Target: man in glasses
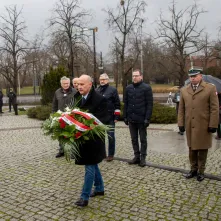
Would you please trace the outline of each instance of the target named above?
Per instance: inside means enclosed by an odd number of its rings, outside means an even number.
[[[124,100],[124,121],[126,125],[129,125],[129,127],[132,143],[134,154],[134,158],[128,164],[137,164],[142,167],[146,166],[146,161],[145,161],[147,153],[147,127],[149,126],[150,120],[152,114],[153,102],[153,96],[151,87],[143,82],[143,76],[140,70],[134,70],[132,76],[133,83],[127,86],[125,95]],[[139,148],[138,134],[140,137],[140,146]]]
[[[219,116],[219,107],[217,94],[216,87],[212,84],[203,81],[202,76],[202,70],[198,69],[190,69],[189,72],[190,84],[187,86],[181,89],[181,94],[178,115],[178,125],[181,132],[183,132],[186,130],[187,143],[189,147],[189,159],[191,167],[190,172],[184,176],[188,179],[191,178],[196,177],[199,182],[204,179],[204,173],[207,157],[208,150],[212,145],[212,133],[215,133],[218,124]]]
[[[106,161],[111,162],[113,159],[115,152],[115,130],[114,132],[115,124],[119,120],[120,116],[120,101],[117,89],[109,85],[109,76],[105,73],[103,74],[101,74],[99,80],[100,81],[100,85],[97,89],[97,92],[101,94],[102,96],[106,98],[107,102],[108,112],[109,117],[110,115],[110,120],[107,124],[113,127],[112,128],[109,132],[108,130],[108,155],[106,159]]]

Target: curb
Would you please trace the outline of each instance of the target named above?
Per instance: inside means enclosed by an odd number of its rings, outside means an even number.
[[[179,168],[167,166],[155,164],[153,163],[147,162],[146,165],[147,166],[159,169],[167,170],[168,171],[175,172],[179,173],[186,174],[190,171],[188,170],[187,170]],[[221,181],[221,176],[204,173],[206,179],[207,178],[213,180]],[[116,157],[114,157],[114,160],[116,160],[124,162],[129,162],[129,159],[122,158]]]

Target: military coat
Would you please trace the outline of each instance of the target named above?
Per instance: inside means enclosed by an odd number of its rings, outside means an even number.
[[[202,81],[195,92],[193,90],[191,84],[181,89],[181,94],[178,115],[178,126],[185,126],[186,130],[187,143],[189,147],[193,150],[206,149],[210,148],[212,145],[212,134],[208,132],[208,127],[214,128],[218,128],[219,114],[219,109],[218,98],[215,86],[212,84]]]

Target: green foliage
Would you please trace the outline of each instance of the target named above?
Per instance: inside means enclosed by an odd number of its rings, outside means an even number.
[[[48,118],[49,118],[50,114],[52,109],[51,104],[49,105],[39,106],[31,108],[28,109],[27,114],[29,118],[36,118],[40,120],[44,120]]]
[[[51,67],[49,72],[44,76],[42,85],[41,89],[42,97],[41,102],[43,105],[47,105],[48,103],[52,103],[52,102],[54,95],[55,91],[59,88],[60,88],[60,81],[61,77],[66,76],[68,77],[68,74],[64,67],[60,66],[55,69],[54,69]]]
[[[164,124],[175,123],[177,122],[177,118],[176,109],[173,107],[171,107],[157,103],[154,103],[154,105],[151,119],[151,123]]]
[[[162,124],[176,123],[177,122],[177,118],[176,109],[173,107],[171,107],[157,103],[154,103],[152,115],[151,119],[151,123]],[[121,113],[120,120],[123,120],[123,114],[124,104],[125,103],[121,102]]]
[[[30,118],[36,118],[37,114],[37,112],[36,107],[31,107],[33,108],[29,108],[27,112],[27,116]]]
[[[38,106],[41,107],[37,109],[37,116],[36,114],[37,119],[42,120],[47,120],[45,119],[49,118],[50,114],[52,110],[51,106]]]

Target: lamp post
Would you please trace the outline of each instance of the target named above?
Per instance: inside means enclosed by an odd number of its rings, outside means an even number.
[[[87,31],[92,30],[93,32],[93,48],[94,56],[93,54],[94,59],[93,57],[94,63],[94,74],[93,72],[94,83],[95,89],[97,86],[97,81],[96,77],[97,79],[96,68],[97,70],[96,65],[96,41],[95,34],[98,30],[98,28],[96,27],[92,28],[86,28],[82,29],[82,33],[83,31]]]
[[[143,75],[143,45],[142,34],[143,36],[142,30],[142,26],[144,21],[145,20],[141,19],[141,72]]]

